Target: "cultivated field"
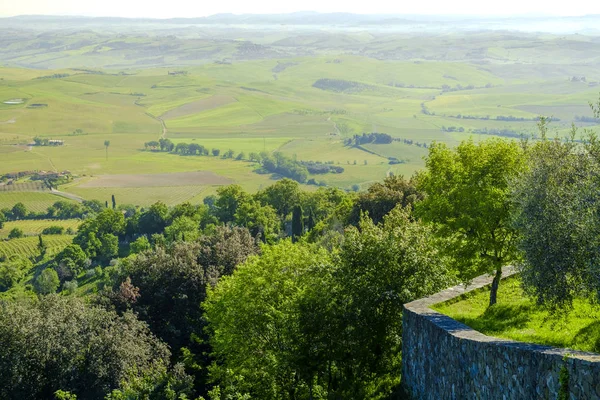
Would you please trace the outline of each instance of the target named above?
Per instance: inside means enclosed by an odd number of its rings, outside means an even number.
[[[26,257],[30,257],[39,255],[38,245],[39,241],[38,237],[34,236],[16,239],[0,241],[0,258],[8,258],[13,255],[17,254]],[[71,235],[48,235],[44,237],[44,242],[47,247],[47,254],[52,255],[58,253],[65,247],[72,242],[73,236]]]
[[[0,209],[11,208],[16,204],[20,202],[24,204],[28,211],[40,212],[44,212],[57,201],[65,201],[70,202],[71,200],[51,194],[50,192],[40,192],[14,191],[4,192],[0,191]]]
[[[15,228],[21,229],[26,236],[33,236],[41,234],[44,229],[53,226],[60,226],[66,230],[71,228],[75,233],[82,221],[75,219],[70,220],[32,220],[10,221],[4,223],[4,227],[0,231],[0,239],[7,238],[11,230]],[[49,236],[55,236],[53,235],[44,235],[44,237]]]

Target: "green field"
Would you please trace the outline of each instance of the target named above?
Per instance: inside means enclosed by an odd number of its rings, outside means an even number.
[[[39,241],[37,236],[16,239],[0,241],[0,258],[8,258],[13,255],[20,255],[26,257],[30,257],[39,255],[38,245]],[[48,235],[44,237],[44,242],[47,247],[47,255],[53,255],[61,251],[65,247],[72,242],[73,236],[71,235]]]
[[[70,48],[32,49],[28,40],[15,36],[7,53],[12,55],[7,67],[0,67],[0,174],[22,171],[69,171],[79,179],[59,189],[85,198],[106,201],[114,194],[119,202],[145,206],[159,200],[171,205],[183,201],[199,202],[222,184],[239,183],[248,191],[257,191],[281,177],[256,173],[258,164],[215,157],[185,156],[149,151],[143,144],[164,137],[177,143],[193,143],[223,152],[232,149],[235,155],[278,151],[300,161],[332,162],[345,168],[344,173],[308,176],[316,181],[348,190],[357,183],[362,189],[392,173],[408,176],[423,167],[428,145],[437,140],[452,145],[471,137],[478,141],[505,131],[514,136],[536,133],[536,116],[551,115],[558,119],[551,124],[551,133],[567,131],[573,122],[585,129],[596,125],[578,118],[591,116],[587,103],[597,97],[600,74],[594,64],[600,57],[590,38],[570,37],[568,41],[553,35],[517,34],[509,38],[498,33],[458,34],[438,41],[430,37],[342,32],[331,34],[316,31],[305,37],[292,32],[257,31],[234,28],[230,33],[217,29],[217,35],[237,35],[234,41],[207,39],[201,43],[194,39],[195,30],[181,27],[182,35],[170,42],[160,35],[143,38],[125,31],[102,39],[92,30],[86,33],[84,46],[79,33],[63,38]],[[127,186],[89,186],[98,176],[170,173],[208,170],[223,178],[221,183],[177,183],[149,187],[132,179]],[[56,200],[46,193],[8,194],[0,191],[0,207],[10,207],[21,200],[33,211],[41,211]],[[396,140],[390,144],[345,145],[345,140],[366,132],[388,133]],[[65,141],[63,146],[29,146],[35,136]],[[164,46],[162,59],[146,55],[157,46]],[[243,47],[238,40],[260,43],[260,47]],[[391,157],[402,163],[390,165]],[[450,57],[447,48],[454,48]]]
[[[504,279],[500,286],[498,294],[498,303],[488,309],[489,299],[489,288],[458,298],[458,301],[453,301],[436,305],[434,309],[455,319],[487,335],[525,342],[530,342],[559,347],[585,351],[600,352],[600,308],[586,300],[576,299],[572,310],[557,316],[551,314],[546,310],[536,305],[534,300],[527,297],[522,290],[518,277]]]
[[[4,223],[4,227],[0,231],[0,239],[6,238],[12,229],[16,228],[21,229],[26,236],[36,235],[41,234],[44,229],[51,226],[59,226],[64,228],[65,230],[69,228],[76,232],[78,227],[81,223],[81,221],[77,219],[72,219],[70,220],[32,220],[10,221]]]

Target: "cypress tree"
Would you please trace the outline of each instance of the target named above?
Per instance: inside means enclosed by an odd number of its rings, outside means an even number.
[[[304,232],[303,213],[302,207],[298,205],[293,208],[292,219],[292,242],[296,242],[300,236],[301,237]]]
[[[116,209],[116,202],[114,194],[112,194],[112,208],[115,209]]]
[[[42,258],[45,256],[47,248],[44,242],[41,234],[39,235],[38,236],[39,242],[38,244],[38,248],[40,252],[40,257]]]
[[[316,224],[314,214],[312,208],[308,210],[310,211],[309,212],[307,224],[307,230],[310,231],[313,229]]]

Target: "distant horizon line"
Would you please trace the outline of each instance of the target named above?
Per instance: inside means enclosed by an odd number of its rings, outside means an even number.
[[[572,18],[581,18],[598,17],[600,14],[586,14],[570,15],[530,13],[498,15],[490,14],[424,14],[414,13],[404,14],[392,13],[388,14],[382,13],[371,13],[335,12],[322,12],[306,10],[283,13],[236,13],[226,12],[190,17],[167,17],[163,18],[155,17],[138,17],[107,15],[98,16],[79,14],[24,14],[1,16],[0,14],[0,19],[19,18],[33,18],[37,17],[56,18],[108,19],[143,20],[158,20],[156,21],[207,19],[222,17],[255,17],[262,16],[267,17],[313,15],[331,16],[338,15],[357,16],[373,18],[406,18],[415,17],[420,18],[429,17],[433,18],[438,17],[445,19],[508,19],[512,18],[527,19]]]

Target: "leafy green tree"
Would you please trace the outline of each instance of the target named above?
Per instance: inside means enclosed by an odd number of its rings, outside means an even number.
[[[191,218],[187,216],[179,216],[166,228],[164,234],[166,238],[172,242],[179,241],[193,241],[199,237],[199,226],[198,222]]]
[[[0,262],[0,291],[5,291],[10,289],[24,278],[26,273],[32,268],[33,264],[26,258],[19,256],[13,256],[7,260]]]
[[[239,206],[250,199],[250,196],[238,185],[231,185],[224,187],[220,187],[217,191],[217,198],[215,202],[215,206],[214,213],[219,220],[224,223],[233,222],[235,219],[235,215]]]
[[[292,239],[294,243],[304,234],[304,230],[303,211],[301,206],[298,205],[293,208],[292,217]]]
[[[84,200],[82,204],[86,210],[88,212],[96,214],[99,213],[105,208],[103,203],[98,200]],[[73,203],[68,203],[71,204]]]
[[[407,180],[402,176],[391,175],[385,178],[382,183],[374,183],[366,191],[359,194],[352,209],[349,222],[355,226],[360,219],[362,213],[367,212],[369,216],[375,223],[379,223],[383,218],[387,214],[400,203],[403,207],[412,206],[418,201],[424,198],[423,193],[416,187],[416,183],[414,179]]]
[[[242,202],[237,208],[234,221],[236,225],[248,228],[252,236],[256,237],[260,236],[263,241],[270,242],[276,239],[279,229],[279,220],[275,211],[271,206],[263,206],[257,201],[252,199]]]
[[[0,302],[0,346],[3,355],[0,359],[0,374],[2,381],[0,388],[0,399],[52,399],[58,390],[69,392],[81,400],[102,399],[113,390],[129,387],[134,381],[158,370],[163,370],[169,366],[169,349],[151,334],[145,324],[137,320],[133,313],[127,312],[121,316],[101,308],[88,306],[85,301],[74,296],[48,295],[35,302],[23,300]]]
[[[36,284],[38,293],[45,295],[56,292],[60,284],[59,278],[57,273],[54,269],[50,268],[45,268],[36,279]]]
[[[77,269],[73,271],[75,275],[79,273],[84,267],[86,263],[87,259],[87,255],[79,245],[75,244],[70,244],[63,249],[56,257],[56,261],[70,260],[74,263]]]
[[[11,212],[13,219],[17,219],[17,220],[25,218],[27,214],[27,209],[25,205],[21,202],[17,202],[13,207],[11,211]]]
[[[340,398],[370,398],[387,393],[396,385],[401,374],[401,351],[402,319],[397,317],[402,314],[403,304],[437,292],[453,282],[453,278],[445,258],[438,249],[438,243],[430,227],[412,219],[409,211],[399,205],[386,216],[380,224],[375,225],[370,218],[364,217],[357,228],[351,227],[347,229],[341,250],[337,269],[332,274],[332,284],[323,287],[315,298],[332,296],[333,303],[330,321],[324,316],[320,323],[325,331],[321,337],[326,341],[321,345],[324,351],[331,351],[337,367],[331,379],[338,381]]]
[[[200,251],[198,255],[198,261],[206,269],[217,271],[220,276],[232,274],[236,266],[242,263],[249,257],[258,253],[259,249],[255,240],[250,233],[248,229],[239,227],[217,226],[212,233],[201,236],[198,241],[200,247]]]
[[[327,263],[328,254],[322,249],[293,245],[287,241],[265,248],[260,258],[252,258],[238,268],[233,275],[223,278],[214,290],[209,290],[208,297],[204,304],[211,334],[211,343],[215,356],[221,361],[211,367],[211,376],[225,383],[229,374],[239,377],[236,390],[242,393],[250,394],[252,398],[275,399],[309,398],[300,394],[308,393],[310,384],[308,378],[299,374],[304,360],[295,351],[302,337],[298,324],[299,302],[304,290],[313,283],[311,277],[315,268]],[[228,387],[221,387],[220,391],[229,392]]]
[[[133,261],[125,266],[124,275],[130,277],[132,285],[139,289],[139,297],[132,307],[142,320],[148,323],[153,332],[160,338],[170,345],[173,350],[177,353],[182,346],[187,345],[191,334],[195,332],[201,332],[202,326],[202,311],[199,305],[204,298],[207,284],[215,284],[219,274],[212,269],[206,269],[197,261],[201,246],[197,243],[179,242],[166,249],[159,247],[153,252],[140,253]]]
[[[220,153],[220,150],[218,149],[212,149],[212,155],[216,157],[218,157]]]
[[[95,218],[86,219],[79,228],[78,233],[73,242],[81,247],[91,259],[98,257],[108,259],[118,253],[118,236],[125,232],[125,220],[123,215],[120,211],[107,208],[98,213]]]
[[[101,258],[108,261],[109,260],[117,255],[119,250],[119,246],[118,237],[109,233],[107,233],[100,236],[99,238],[101,245],[97,254]]]
[[[300,203],[301,192],[298,182],[287,178],[278,181],[257,194],[256,197],[263,205],[269,205],[274,208],[281,219],[284,220],[291,212],[294,206]]]
[[[8,239],[13,239],[25,237],[23,231],[19,228],[15,227],[9,232]]]
[[[0,212],[0,229],[3,229],[4,225],[5,221],[6,223],[6,218],[5,214],[1,211]]]
[[[243,151],[241,152],[236,156],[236,160],[244,160],[246,157],[245,153]]]
[[[511,222],[511,211],[512,203],[509,183],[523,171],[525,166],[523,151],[518,142],[498,140],[489,140],[476,144],[471,141],[462,142],[454,151],[443,144],[432,144],[426,162],[426,171],[419,176],[419,188],[427,194],[424,200],[416,204],[417,215],[427,221],[434,223],[440,236],[448,239],[449,243],[447,247],[462,280],[467,281],[482,273],[495,274],[490,293],[490,305],[495,304],[503,266],[518,261],[519,253],[516,243],[518,234]]]
[[[159,201],[151,205],[149,209],[141,214],[138,221],[138,233],[150,235],[157,233],[163,232],[168,223],[169,211],[165,203]]]
[[[110,142],[109,140],[105,140],[104,143],[104,145],[106,153],[106,161],[108,158],[108,147],[110,146]]]
[[[545,136],[545,125],[542,121],[542,140],[527,148],[529,169],[516,180],[512,197],[515,203],[514,223],[520,234],[520,247],[524,253],[524,261],[521,266],[521,275],[525,289],[541,303],[554,310],[571,307],[574,297],[597,297],[600,292],[600,263],[600,218],[596,206],[600,200],[599,190],[600,186],[600,148],[595,138],[585,146],[575,142],[575,131],[570,141],[548,140]]]
[[[147,250],[151,249],[151,245],[146,235],[143,236],[140,236],[140,237],[130,244],[130,249],[131,253],[136,254],[143,252]]]

